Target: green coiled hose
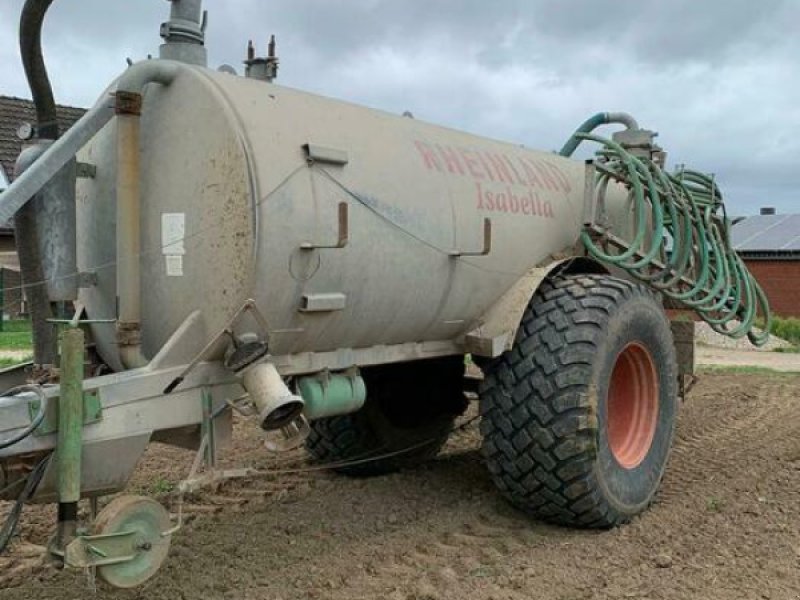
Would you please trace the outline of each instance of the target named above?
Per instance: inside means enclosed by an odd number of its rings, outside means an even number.
[[[720,191],[711,176],[683,168],[667,174],[654,160],[633,155],[616,142],[579,130],[565,147],[569,155],[584,139],[600,145],[595,163],[597,198],[603,198],[611,182],[621,183],[629,189],[632,198],[635,224],[632,239],[622,240],[609,231],[583,230],[581,237],[589,254],[602,262],[619,268],[668,297],[692,309],[717,332],[735,338],[747,336],[754,345],[761,346],[768,340],[771,318],[767,297],[730,244],[730,226]],[[764,331],[757,331],[754,327],[758,313],[765,321]]]

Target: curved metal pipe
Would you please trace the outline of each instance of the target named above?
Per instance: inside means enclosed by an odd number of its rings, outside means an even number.
[[[605,112],[605,124],[616,123],[625,125],[626,129],[639,129],[638,123],[633,116],[628,113],[622,112]]]
[[[41,33],[45,14],[54,0],[27,0],[22,10],[20,20],[19,39],[21,56],[26,77],[28,81],[36,111],[39,138],[48,139],[56,139],[59,135],[56,106],[51,86],[42,54],[41,39]]]
[[[52,310],[45,285],[41,283],[46,276],[42,262],[38,212],[32,203],[21,208],[15,219],[15,241],[20,264],[24,292],[28,302],[32,325],[34,363],[41,366],[54,365],[57,355],[57,339],[55,329],[48,321],[52,316]],[[27,0],[23,7],[20,19],[19,36],[20,52],[25,73],[31,92],[37,116],[37,136],[41,139],[53,140],[59,136],[56,106],[42,53],[41,32],[45,15],[53,0]]]
[[[133,94],[142,94],[145,86],[149,83],[157,83],[163,85],[169,85],[178,74],[180,67],[179,63],[162,60],[146,60],[137,63],[127,69],[119,78],[116,85],[116,93],[125,92]]]
[[[580,125],[558,153],[562,156],[567,157],[571,156],[583,140],[578,134],[589,133],[600,126],[613,123],[618,123],[623,125],[628,129],[639,129],[638,123],[630,114],[623,112],[602,112],[594,115]]]
[[[141,312],[141,266],[140,262],[141,214],[139,147],[140,114],[143,89],[148,83],[171,84],[178,72],[178,64],[162,61],[146,61],[133,66],[121,76],[117,84],[117,207],[117,285],[118,307],[118,344],[120,360],[126,368],[144,367],[148,362],[141,352],[140,328]]]

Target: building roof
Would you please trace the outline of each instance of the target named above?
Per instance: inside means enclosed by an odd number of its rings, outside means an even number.
[[[775,215],[757,215],[748,217],[737,223],[732,229],[732,243],[735,250],[742,254],[761,254],[800,255],[800,214],[785,215],[777,214]]]
[[[0,167],[9,181],[13,176],[14,164],[21,150],[22,142],[17,135],[17,129],[23,123],[35,123],[36,117],[34,106],[31,101],[14,97],[0,96]],[[63,132],[74,124],[86,111],[80,108],[58,105],[57,110],[60,131]]]

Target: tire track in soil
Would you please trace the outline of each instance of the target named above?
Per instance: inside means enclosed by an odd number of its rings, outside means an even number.
[[[504,502],[494,490],[477,453],[478,437],[474,430],[464,431],[449,442],[443,458],[408,472],[369,480],[355,480],[317,472],[241,481],[196,494],[186,506],[190,522],[177,538],[163,571],[138,591],[114,591],[100,584],[96,598],[137,598],[350,599],[428,600],[630,598],[744,598],[797,599],[800,595],[800,402],[800,378],[714,374],[703,378],[681,412],[674,450],[660,494],[652,509],[626,526],[607,532],[576,531],[533,522]],[[0,589],[1,600],[87,597],[85,576],[38,568],[25,578],[15,577],[14,589]],[[238,440],[222,464],[290,469],[306,464],[303,454],[267,459],[250,424],[237,424]],[[134,486],[145,487],[160,478],[184,475],[188,454],[156,446],[138,471]]]
[[[759,459],[764,451],[776,457],[786,454],[793,448],[797,448],[800,437],[800,402],[797,396],[797,387],[784,382],[769,382],[758,387],[757,392],[734,390],[726,397],[690,398],[681,415],[673,451],[660,499],[662,503],[684,494],[696,484],[706,484],[709,476],[721,471],[729,475],[744,472],[743,468],[751,457]]]
[[[800,405],[798,401],[798,378],[782,376],[753,378],[745,387],[726,380],[726,375],[712,377],[718,387],[708,386],[689,400],[681,415],[673,454],[654,510],[674,511],[678,515],[684,508],[684,516],[672,534],[685,542],[670,548],[709,577],[708,582],[715,587],[723,585],[722,571],[730,579],[726,593],[718,597],[774,597],[769,589],[780,589],[779,598],[800,598],[800,548],[797,544],[800,476]],[[747,570],[736,572],[743,558],[749,558]],[[687,503],[695,510],[685,511]]]

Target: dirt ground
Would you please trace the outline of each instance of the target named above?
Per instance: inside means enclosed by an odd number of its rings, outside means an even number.
[[[266,455],[255,427],[248,422],[237,423],[237,444],[226,452],[224,463],[282,472],[204,492],[186,501],[187,526],[175,536],[169,558],[159,574],[138,590],[117,591],[98,581],[95,598],[148,599],[301,599],[480,600],[650,598],[713,599],[800,599],[800,375],[717,373],[703,375],[682,410],[675,447],[661,492],[652,508],[632,523],[611,531],[581,531],[544,525],[531,520],[505,503],[493,489],[479,455],[476,422],[454,435],[440,459],[399,474],[367,480],[346,479],[325,471],[287,472],[308,467],[302,452],[275,458]],[[40,565],[38,545],[46,541],[53,519],[52,509],[31,506],[22,520],[22,536],[8,557],[0,558],[0,599],[92,598],[91,583],[85,573],[59,571]],[[150,447],[129,490],[153,494],[170,504],[169,489],[187,472],[192,454],[155,444]]]

